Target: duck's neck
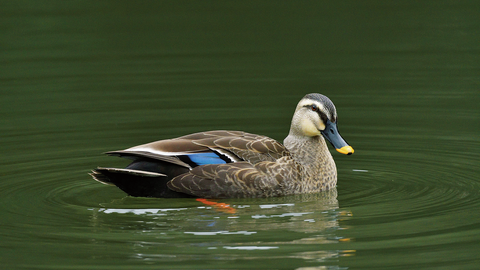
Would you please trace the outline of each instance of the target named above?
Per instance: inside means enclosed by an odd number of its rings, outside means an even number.
[[[321,160],[326,159],[333,159],[329,151],[324,138],[320,134],[320,136],[309,137],[305,136],[298,136],[290,134],[285,138],[284,143],[285,147],[289,150],[292,155],[297,162],[304,166],[310,166],[320,162]]]
[[[336,167],[332,156],[322,135],[312,137],[300,136],[290,133],[284,140],[284,144],[291,154],[294,160],[300,165],[303,179],[313,180],[314,182],[319,181],[325,182],[327,189],[335,186],[336,182]]]

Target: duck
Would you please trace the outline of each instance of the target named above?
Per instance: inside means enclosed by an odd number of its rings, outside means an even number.
[[[125,168],[98,167],[90,173],[93,179],[103,184],[115,186],[131,196],[138,197],[177,198],[251,198],[284,196],[298,194],[317,193],[335,188],[337,181],[337,169],[333,158],[327,146],[326,140],[341,154],[350,155],[354,153],[354,149],[340,136],[337,125],[338,118],[335,106],[327,96],[317,93],[306,94],[298,103],[292,118],[289,134],[282,143],[266,136],[253,134],[241,131],[218,130],[195,133],[171,139],[166,139],[136,146],[123,150],[106,152],[107,155],[130,159],[131,163]]]

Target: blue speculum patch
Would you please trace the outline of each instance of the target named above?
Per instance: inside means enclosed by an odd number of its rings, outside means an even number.
[[[222,164],[226,163],[225,161],[220,158],[217,154],[213,153],[200,153],[196,154],[191,154],[187,155],[193,163],[195,163],[200,166],[202,165],[213,164]]]

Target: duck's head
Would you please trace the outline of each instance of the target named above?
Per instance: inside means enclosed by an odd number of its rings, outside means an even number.
[[[337,128],[337,116],[336,109],[332,101],[326,96],[316,93],[311,93],[303,97],[300,101],[297,106],[292,120],[292,124],[290,132],[297,136],[302,136],[311,137],[323,135],[335,148],[340,153],[349,155],[353,154],[354,150],[340,135]]]

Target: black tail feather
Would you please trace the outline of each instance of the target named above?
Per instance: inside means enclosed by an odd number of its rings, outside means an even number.
[[[130,196],[143,197],[179,198],[192,197],[190,195],[173,191],[167,187],[167,182],[171,180],[166,174],[157,173],[128,169],[106,168],[98,168],[89,173],[95,180],[108,185],[115,185]]]

